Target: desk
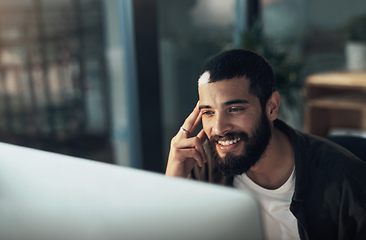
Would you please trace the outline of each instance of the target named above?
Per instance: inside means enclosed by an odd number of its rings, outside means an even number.
[[[329,132],[332,128],[342,128],[362,130],[366,130],[366,72],[335,72],[329,73],[315,74],[307,77],[305,84],[307,100],[305,109],[304,130],[305,132],[321,136],[327,136]]]

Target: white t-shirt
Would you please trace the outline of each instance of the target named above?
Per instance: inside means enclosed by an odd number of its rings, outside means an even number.
[[[240,175],[235,177],[233,183],[234,187],[239,189],[248,190],[259,200],[262,210],[262,216],[266,239],[271,240],[289,240],[300,239],[298,232],[297,220],[290,211],[289,209],[293,193],[294,193],[295,175],[294,170],[286,182],[280,187],[274,190],[265,189],[255,183],[245,174]]]

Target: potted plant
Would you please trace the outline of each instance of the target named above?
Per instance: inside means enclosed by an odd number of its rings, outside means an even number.
[[[344,24],[341,28],[341,33],[345,41],[345,47],[346,65],[348,70],[355,71],[366,71],[366,15],[360,15],[351,19]]]
[[[285,99],[289,107],[296,107],[297,103],[297,97],[302,86],[301,80],[298,77],[300,71],[303,63],[292,58],[288,51],[284,49],[281,50],[279,47],[273,44],[273,40],[266,37],[262,34],[262,29],[260,21],[257,21],[254,25],[250,31],[245,32],[242,34],[240,47],[247,49],[250,49],[259,53],[265,57],[271,64],[273,66],[276,80],[276,88]]]

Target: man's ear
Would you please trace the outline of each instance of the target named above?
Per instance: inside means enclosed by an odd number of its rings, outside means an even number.
[[[274,92],[273,92],[271,96],[267,102],[266,107],[267,115],[270,121],[274,121],[277,118],[280,105],[281,98],[279,93],[276,91]]]

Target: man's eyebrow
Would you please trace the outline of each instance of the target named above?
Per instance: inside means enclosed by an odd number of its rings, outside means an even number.
[[[223,104],[224,106],[228,106],[236,104],[245,104],[249,103],[249,101],[241,99],[234,99],[236,100],[231,100],[224,103]],[[200,105],[199,108],[199,110],[205,109],[209,109],[213,108],[209,105]]]
[[[212,107],[208,105],[200,105],[199,108],[199,110],[205,109],[209,109]]]
[[[228,101],[223,104],[225,106],[227,106],[235,104],[245,104],[250,103],[246,100],[240,99],[236,99],[234,100]]]

